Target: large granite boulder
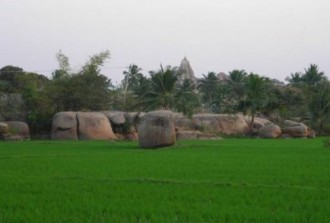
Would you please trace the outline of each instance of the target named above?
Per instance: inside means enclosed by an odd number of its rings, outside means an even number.
[[[233,115],[227,114],[197,114],[193,115],[193,121],[197,129],[203,132],[212,133],[219,133],[227,135],[243,135],[248,133],[249,131],[249,127],[243,116],[238,114]]]
[[[112,123],[110,124],[117,125],[123,125],[126,121],[125,116],[125,112],[117,111],[100,111],[100,113],[104,114],[109,120]]]
[[[281,134],[282,133],[281,128],[277,125],[273,124],[269,124],[262,127],[258,130],[258,136],[261,138],[278,138]]]
[[[8,134],[8,124],[4,123],[5,122],[0,122],[0,140],[4,140],[5,138]]]
[[[195,129],[195,125],[192,119],[185,116],[181,113],[174,113],[173,119],[174,121],[175,126],[177,131],[188,130],[193,130]]]
[[[30,138],[30,134],[28,124],[24,122],[18,121],[6,121],[5,124],[7,124],[8,128],[7,129],[7,133],[6,133],[3,135],[5,140],[21,140],[28,139]]]
[[[4,123],[5,122],[0,122],[0,135],[2,135],[8,133],[8,124]]]
[[[97,112],[79,112],[77,113],[78,127],[78,135],[79,139],[86,140],[110,140],[117,139],[112,129],[108,119],[104,114]]]
[[[282,133],[289,136],[294,138],[307,137],[310,131],[309,128],[305,124],[289,120],[285,120],[284,123],[284,127],[282,127]]]
[[[76,112],[60,112],[55,114],[52,121],[51,138],[51,139],[58,140],[78,140],[78,135],[77,128],[78,124],[77,120],[77,116]]]
[[[126,121],[125,114],[124,112],[119,112],[115,114],[111,117],[110,121],[112,121],[110,122],[116,125],[124,125]]]
[[[255,117],[254,120],[253,125],[252,127],[254,131],[258,131],[261,128],[267,125],[273,124],[272,122],[267,119],[259,117]],[[247,124],[250,125],[252,117],[250,116],[244,116],[244,118]]]
[[[156,111],[150,112],[144,115],[137,127],[138,131],[139,143],[140,147],[145,148],[155,148],[169,146],[174,145],[176,141],[176,135],[172,112],[163,110],[159,110],[161,111]]]

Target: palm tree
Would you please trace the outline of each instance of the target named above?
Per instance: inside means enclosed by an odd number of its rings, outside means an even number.
[[[305,71],[304,73],[299,72],[293,73],[288,77],[286,77],[286,81],[288,81],[290,85],[301,87],[299,86],[309,86],[314,85],[321,81],[326,80],[327,80],[326,76],[325,76],[324,72],[319,72],[318,66],[315,64],[311,64]]]
[[[234,70],[230,72],[229,73],[229,81],[232,83],[243,83],[245,80],[247,76],[247,74],[245,70]]]
[[[174,108],[175,102],[175,85],[178,79],[177,76],[177,67],[171,68],[173,67],[168,66],[164,69],[162,65],[160,70],[155,72],[153,71],[150,72],[151,77],[150,80],[150,87],[147,92],[143,96],[143,101],[137,105],[144,107],[145,110],[162,109],[168,110]]]
[[[312,126],[319,130],[321,133],[324,129],[325,124],[328,120],[329,122],[330,110],[330,83],[327,81],[321,81],[310,93],[308,99],[308,112],[310,120]]]
[[[211,105],[216,95],[216,91],[220,82],[215,73],[216,72],[208,72],[208,74],[207,75],[203,74],[203,76],[204,78],[200,80],[198,87],[202,95],[202,99],[210,110],[211,110]]]
[[[226,83],[220,83],[217,88],[215,92],[215,96],[212,101],[211,104],[214,111],[214,112],[219,113],[223,112],[226,113],[233,113],[235,109],[235,104],[236,106],[237,102],[232,96],[232,92],[233,92],[231,85],[230,85]]]
[[[266,86],[267,80],[263,77],[252,73],[247,76],[245,83],[245,90],[246,88],[245,96],[244,100],[242,104],[242,108],[245,112],[249,112],[251,116],[250,129],[250,130],[252,134],[255,115],[256,113],[261,110],[267,105]]]
[[[175,95],[175,106],[177,110],[177,111],[182,112],[187,115],[191,117],[193,113],[194,109],[200,106],[200,100],[196,91],[196,87],[193,81],[189,79],[185,79],[182,84],[178,85]]]
[[[235,104],[235,100],[237,102],[241,100],[244,95],[244,91],[245,91],[244,87],[245,81],[247,77],[247,72],[244,70],[234,70],[230,72],[229,73],[229,81],[228,83],[232,90],[231,100],[233,101],[232,104]]]
[[[316,64],[311,64],[309,68],[307,69],[305,69],[305,73],[302,76],[302,81],[310,85],[314,85],[319,82],[327,79],[324,73],[325,72],[319,72],[318,67]]]
[[[303,74],[300,72],[294,72],[296,73],[291,73],[290,76],[288,76],[284,79],[289,82],[290,85],[295,86],[300,85],[298,84],[302,83],[302,78]]]
[[[124,108],[126,108],[126,99],[129,92],[129,90],[134,89],[134,88],[138,83],[139,78],[140,78],[143,76],[141,72],[142,69],[137,66],[138,65],[132,64],[130,66],[129,64],[128,70],[123,72],[124,76],[125,76],[123,80],[122,81],[122,93],[123,97],[122,106]]]

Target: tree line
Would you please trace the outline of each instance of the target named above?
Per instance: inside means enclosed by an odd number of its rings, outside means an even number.
[[[59,66],[52,74],[50,78],[40,74],[25,71],[21,68],[13,66],[6,66],[0,69],[0,94],[19,94],[23,97],[25,118],[34,134],[50,128],[52,116],[58,111],[90,111],[111,110],[134,111],[148,111],[158,109],[167,109],[177,112],[181,112],[189,116],[198,112],[221,113],[229,113],[234,114],[240,112],[251,116],[251,128],[256,115],[262,115],[276,122],[286,119],[298,118],[312,127],[320,134],[330,133],[330,84],[324,73],[320,71],[317,65],[312,64],[302,72],[296,72],[291,74],[286,78],[287,84],[253,73],[248,73],[244,70],[234,70],[229,72],[226,79],[220,79],[215,72],[209,72],[196,81],[188,79],[183,79],[177,67],[166,66],[150,72],[148,76],[144,74],[139,66],[132,64],[123,72],[124,77],[120,84],[116,86],[101,71],[102,66],[110,57],[110,51],[103,51],[90,57],[88,61],[76,72],[72,71],[68,57],[60,51],[56,55]]]

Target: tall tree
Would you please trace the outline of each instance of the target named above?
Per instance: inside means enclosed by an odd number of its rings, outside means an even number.
[[[208,74],[207,75],[203,74],[203,78],[199,81],[198,88],[199,89],[201,94],[202,94],[202,100],[204,103],[204,107],[208,107],[206,108],[210,111],[212,111],[212,107],[211,106],[213,101],[216,96],[216,91],[220,82],[215,73],[216,72],[208,72]]]
[[[230,72],[229,73],[229,78],[228,85],[230,86],[231,90],[230,97],[228,98],[228,102],[229,102],[233,112],[237,111],[237,107],[240,100],[241,102],[243,95],[244,97],[245,89],[245,82],[248,74],[247,73],[245,70],[237,70],[237,69]]]
[[[122,102],[122,109],[127,109],[126,103],[128,95],[130,92],[139,87],[139,81],[143,76],[142,72],[141,74],[142,69],[137,66],[138,65],[132,64],[130,66],[129,64],[128,70],[123,72],[124,76],[124,78],[122,81],[122,93],[123,97]]]
[[[235,112],[237,102],[233,96],[232,91],[233,93],[233,89],[232,86],[227,83],[220,83],[217,88],[215,92],[215,95],[212,102],[211,101],[211,105],[213,112],[220,113],[234,113],[234,110]]]
[[[54,112],[52,103],[45,93],[45,89],[50,82],[45,76],[34,73],[27,72],[18,78],[18,82],[20,87],[20,92],[24,101],[25,106],[24,111],[25,109],[25,119],[29,125],[32,134],[36,134],[40,132],[40,131],[44,131],[50,128],[51,118]]]
[[[196,108],[200,107],[200,99],[196,91],[196,87],[192,80],[188,79],[184,79],[182,83],[178,85],[176,94],[175,95],[175,106],[177,111],[185,114],[191,117],[196,109]]]
[[[0,92],[11,93],[17,93],[19,92],[18,79],[21,76],[25,74],[25,73],[22,68],[14,66],[9,65],[0,69]]]
[[[109,109],[110,103],[110,92],[112,85],[110,79],[101,74],[101,67],[110,56],[109,50],[94,55],[88,60],[78,73],[70,73],[70,74],[54,78],[51,85],[48,90],[49,96],[53,101],[56,107],[56,111],[71,110],[75,111],[80,110],[96,110]],[[60,71],[61,69],[61,63],[60,65]]]
[[[146,110],[151,110],[159,108],[167,110],[174,108],[175,98],[175,86],[177,79],[177,67],[171,68],[173,67],[168,66],[164,69],[161,65],[161,69],[158,71],[151,71],[150,74],[151,75],[150,82],[150,87],[149,91],[144,94],[144,100],[138,105],[142,105]]]
[[[59,68],[60,69],[55,70],[55,71],[52,75],[54,80],[55,79],[59,79],[65,77],[69,75],[71,71],[70,62],[69,64],[69,59],[61,50],[56,54],[56,58],[58,62]]]
[[[319,82],[325,80],[327,80],[327,78],[324,73],[325,72],[320,72],[318,66],[315,64],[310,64],[310,65],[307,69],[306,68],[304,73],[300,72],[292,73],[290,76],[286,77],[286,81],[288,81],[290,85],[292,85],[298,87],[303,87],[315,85]]]
[[[302,78],[303,74],[300,72],[294,72],[296,73],[291,73],[290,76],[288,76],[284,79],[289,82],[289,85],[295,86],[299,86],[302,82]]]
[[[232,83],[244,83],[245,80],[247,76],[247,74],[245,70],[236,70],[238,69],[234,70],[230,72],[229,73],[229,81]]]
[[[310,123],[311,126],[318,130],[318,132],[322,134],[325,131],[330,120],[330,83],[327,81],[322,81],[318,83],[318,85],[313,87],[313,88],[309,93],[309,95],[307,103],[308,111],[308,115]]]
[[[267,104],[266,83],[267,83],[265,78],[256,74],[250,73],[247,77],[245,83],[245,87],[246,91],[244,100],[242,105],[242,109],[246,112],[247,112],[251,115],[250,128],[251,134],[253,130],[253,126],[256,113],[262,111],[262,110]]]
[[[325,75],[324,76],[324,72],[320,72],[317,65],[315,64],[311,64],[306,70],[305,68],[305,72],[302,76],[302,81],[310,85],[314,85],[321,81],[325,80],[327,79]]]

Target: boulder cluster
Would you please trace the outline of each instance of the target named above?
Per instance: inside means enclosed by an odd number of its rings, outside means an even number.
[[[273,123],[267,119],[258,117],[255,118],[252,126],[250,125],[252,117],[241,114],[196,114],[189,118],[180,113],[174,113],[170,111],[162,110],[145,113],[140,112],[105,111],[93,112],[60,112],[54,115],[50,134],[51,139],[58,140],[139,140],[140,147],[147,148],[155,148],[173,145],[177,140],[196,139],[221,139],[220,135],[230,135],[237,136],[252,135],[262,138],[315,138],[315,132],[305,124],[288,120],[278,125]],[[0,122],[0,139],[5,140],[22,140],[30,138],[29,127],[25,122],[15,121],[7,121],[5,122]]]
[[[135,117],[130,117],[130,113],[118,112],[108,112],[104,111],[102,112],[60,112],[55,115],[52,122],[51,137],[52,139],[61,140],[109,140],[124,139],[133,140],[137,139],[137,134],[134,126],[130,124],[130,120]],[[135,114],[138,116],[138,113]]]
[[[0,138],[1,140],[10,141],[18,141],[25,140],[30,138],[30,134],[28,125],[24,122],[18,121],[7,121],[3,122],[0,122]]]

